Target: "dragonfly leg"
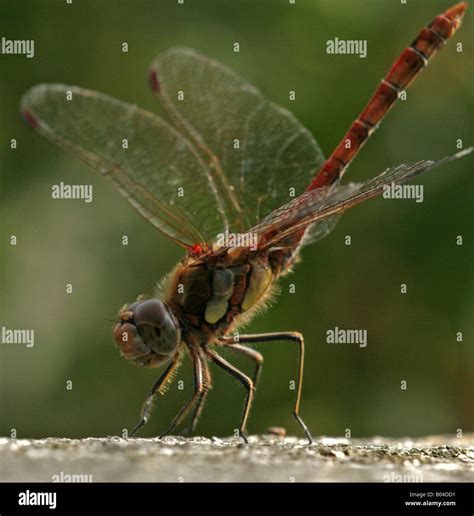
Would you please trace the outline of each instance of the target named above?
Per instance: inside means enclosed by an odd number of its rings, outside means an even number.
[[[193,414],[190,426],[185,433],[190,434],[194,432],[203,409],[207,396],[209,392],[212,388],[212,382],[210,372],[206,361],[202,359],[203,373],[203,391],[201,395],[198,400],[196,407]]]
[[[296,393],[293,415],[303,430],[311,445],[314,441],[310,432],[303,420],[299,414],[301,397],[304,365],[304,354],[305,350],[304,343],[304,339],[302,334],[297,332],[275,332],[273,333],[267,333],[248,335],[239,335],[238,340],[239,343],[258,343],[279,341],[290,341],[297,342],[299,347],[298,372],[297,378]],[[224,339],[228,344],[229,348],[234,346],[230,342],[235,342],[234,337],[225,337]],[[251,349],[243,347],[248,350]]]
[[[149,392],[142,407],[138,424],[134,427],[130,435],[132,437],[147,423],[151,414],[154,399],[164,385],[169,381],[179,364],[180,357],[177,353],[171,362],[159,378],[155,382]]]
[[[227,347],[225,348],[232,350],[249,357],[256,363],[253,379],[254,389],[256,389],[258,381],[260,377],[263,366],[264,359],[262,354],[253,349],[243,345],[239,344],[235,341],[234,337],[224,337],[219,340]],[[239,341],[240,343],[240,336]]]
[[[239,428],[239,434],[243,441],[248,444],[248,439],[246,433],[246,426],[253,398],[255,388],[252,380],[238,369],[224,359],[213,350],[205,349],[206,354],[213,362],[238,380],[247,390],[247,396]]]
[[[174,431],[177,426],[178,426],[188,413],[189,411],[201,397],[204,391],[202,358],[195,352],[190,352],[194,362],[194,387],[195,391],[193,395],[186,403],[175,417],[166,431],[159,435],[159,439]]]

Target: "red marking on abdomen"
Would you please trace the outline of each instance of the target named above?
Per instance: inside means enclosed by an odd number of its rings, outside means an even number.
[[[25,109],[24,108],[21,112],[22,115],[25,120],[32,128],[36,129],[39,125],[38,121],[32,114],[29,110]]]
[[[361,114],[354,122],[347,133],[328,159],[321,168],[307,190],[323,187],[331,184],[343,175],[344,171],[376,127],[398,98],[399,92],[407,87],[430,59],[458,29],[467,6],[466,2],[461,2],[448,9],[445,13],[436,17],[431,24],[423,28],[412,44],[403,51],[377,89]]]

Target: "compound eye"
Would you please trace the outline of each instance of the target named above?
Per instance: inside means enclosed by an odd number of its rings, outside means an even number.
[[[129,308],[129,310],[133,311],[133,319],[136,326],[139,327],[143,325],[148,325],[153,326],[159,329],[163,326],[164,322],[170,317],[168,312],[163,303],[157,300],[148,300],[132,304]]]
[[[144,301],[140,301],[138,304],[129,306],[129,311],[132,311],[133,322],[143,342],[151,349],[157,353],[165,355],[169,355],[175,352],[180,340],[180,331],[178,326],[165,304],[159,300],[154,299]]]
[[[134,312],[136,308],[142,301],[136,301],[132,303],[131,304],[126,306],[126,310],[132,312]]]

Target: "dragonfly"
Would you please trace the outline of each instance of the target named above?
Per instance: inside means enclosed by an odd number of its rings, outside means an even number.
[[[310,444],[314,440],[300,414],[305,348],[303,335],[295,330],[244,335],[237,331],[263,310],[276,295],[275,284],[297,264],[302,248],[326,236],[346,210],[382,193],[388,185],[397,185],[472,152],[470,148],[436,161],[419,161],[390,168],[363,183],[339,183],[352,160],[405,89],[458,29],[468,4],[461,1],[435,18],[398,57],[362,112],[326,161],[314,137],[289,111],[266,99],[260,91],[222,64],[189,48],[175,47],[162,52],[151,64],[148,81],[164,113],[163,117],[99,92],[61,84],[39,84],[25,93],[20,106],[24,118],[41,135],[77,157],[112,182],[125,199],[158,230],[184,249],[184,256],[151,297],[143,295],[120,308],[112,335],[122,355],[134,364],[149,368],[162,367],[162,372],[149,391],[131,437],[149,421],[155,396],[163,393],[186,355],[193,361],[194,391],[160,438],[175,431],[188,415],[190,419],[190,432],[194,431],[212,384],[209,363],[214,363],[244,385],[246,397],[238,431],[243,442],[248,442],[247,423],[264,357],[253,345],[286,340],[296,346],[299,354],[293,414]],[[245,374],[219,354],[223,348],[251,359],[254,365],[253,377]]]

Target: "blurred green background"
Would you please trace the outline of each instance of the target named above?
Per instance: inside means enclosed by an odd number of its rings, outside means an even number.
[[[113,347],[110,322],[120,306],[141,293],[151,293],[155,283],[181,258],[181,250],[144,221],[110,185],[73,158],[39,137],[22,122],[17,109],[22,95],[30,86],[42,82],[61,82],[96,89],[154,111],[157,105],[147,86],[147,67],[156,54],[173,45],[189,46],[222,61],[259,88],[269,98],[291,110],[316,137],[326,156],[334,148],[401,50],[410,43],[421,28],[449,6],[451,1],[343,0],[270,0],[186,0],[182,6],[175,0],[72,1],[17,1],[1,1],[0,37],[35,40],[35,57],[0,55],[1,283],[0,327],[35,329],[35,347],[0,344],[0,435],[9,436],[15,428],[19,437],[118,435],[135,424],[146,392],[160,372],[130,366]],[[303,262],[282,283],[282,294],[272,309],[252,322],[247,332],[297,330],[305,334],[307,349],[302,415],[315,435],[342,436],[347,428],[353,435],[418,435],[472,431],[473,356],[472,349],[472,157],[423,176],[425,202],[375,200],[346,214],[330,236],[303,251]],[[351,166],[347,179],[361,181],[390,166],[422,159],[435,159],[456,152],[456,139],[472,144],[473,114],[473,8],[460,31],[418,79]],[[266,361],[248,428],[252,434],[273,426],[285,426],[290,434],[300,432],[291,415],[294,392],[287,387],[296,374],[296,350],[290,343],[261,344]],[[229,435],[238,424],[244,397],[240,384],[213,367],[214,387],[196,433],[206,435]],[[192,392],[192,371],[188,359],[177,376],[186,387],[180,391],[176,380],[157,402],[153,418],[140,435],[153,436],[163,430]],[[52,200],[51,186],[60,182],[94,184],[94,203]],[[368,39],[368,58],[325,54],[327,39]],[[327,328],[368,329],[368,347],[326,344]],[[252,371],[248,361],[223,353],[244,371]],[[123,234],[130,235],[129,247],[120,245]],[[288,90],[297,90],[296,101],[288,101]],[[240,42],[240,54],[233,54],[233,42]],[[18,246],[10,246],[10,235],[17,235]],[[129,43],[129,53],[120,52],[123,41]],[[464,245],[456,246],[456,235],[463,235]],[[401,283],[408,284],[408,294],[400,294]],[[9,148],[12,137],[18,140],[17,150]],[[65,284],[73,283],[73,294],[67,294]],[[296,294],[288,294],[290,283],[296,284]],[[351,247],[344,244],[346,234],[352,237]],[[463,43],[463,52],[456,52],[456,43]],[[399,388],[404,379],[408,390]]]

